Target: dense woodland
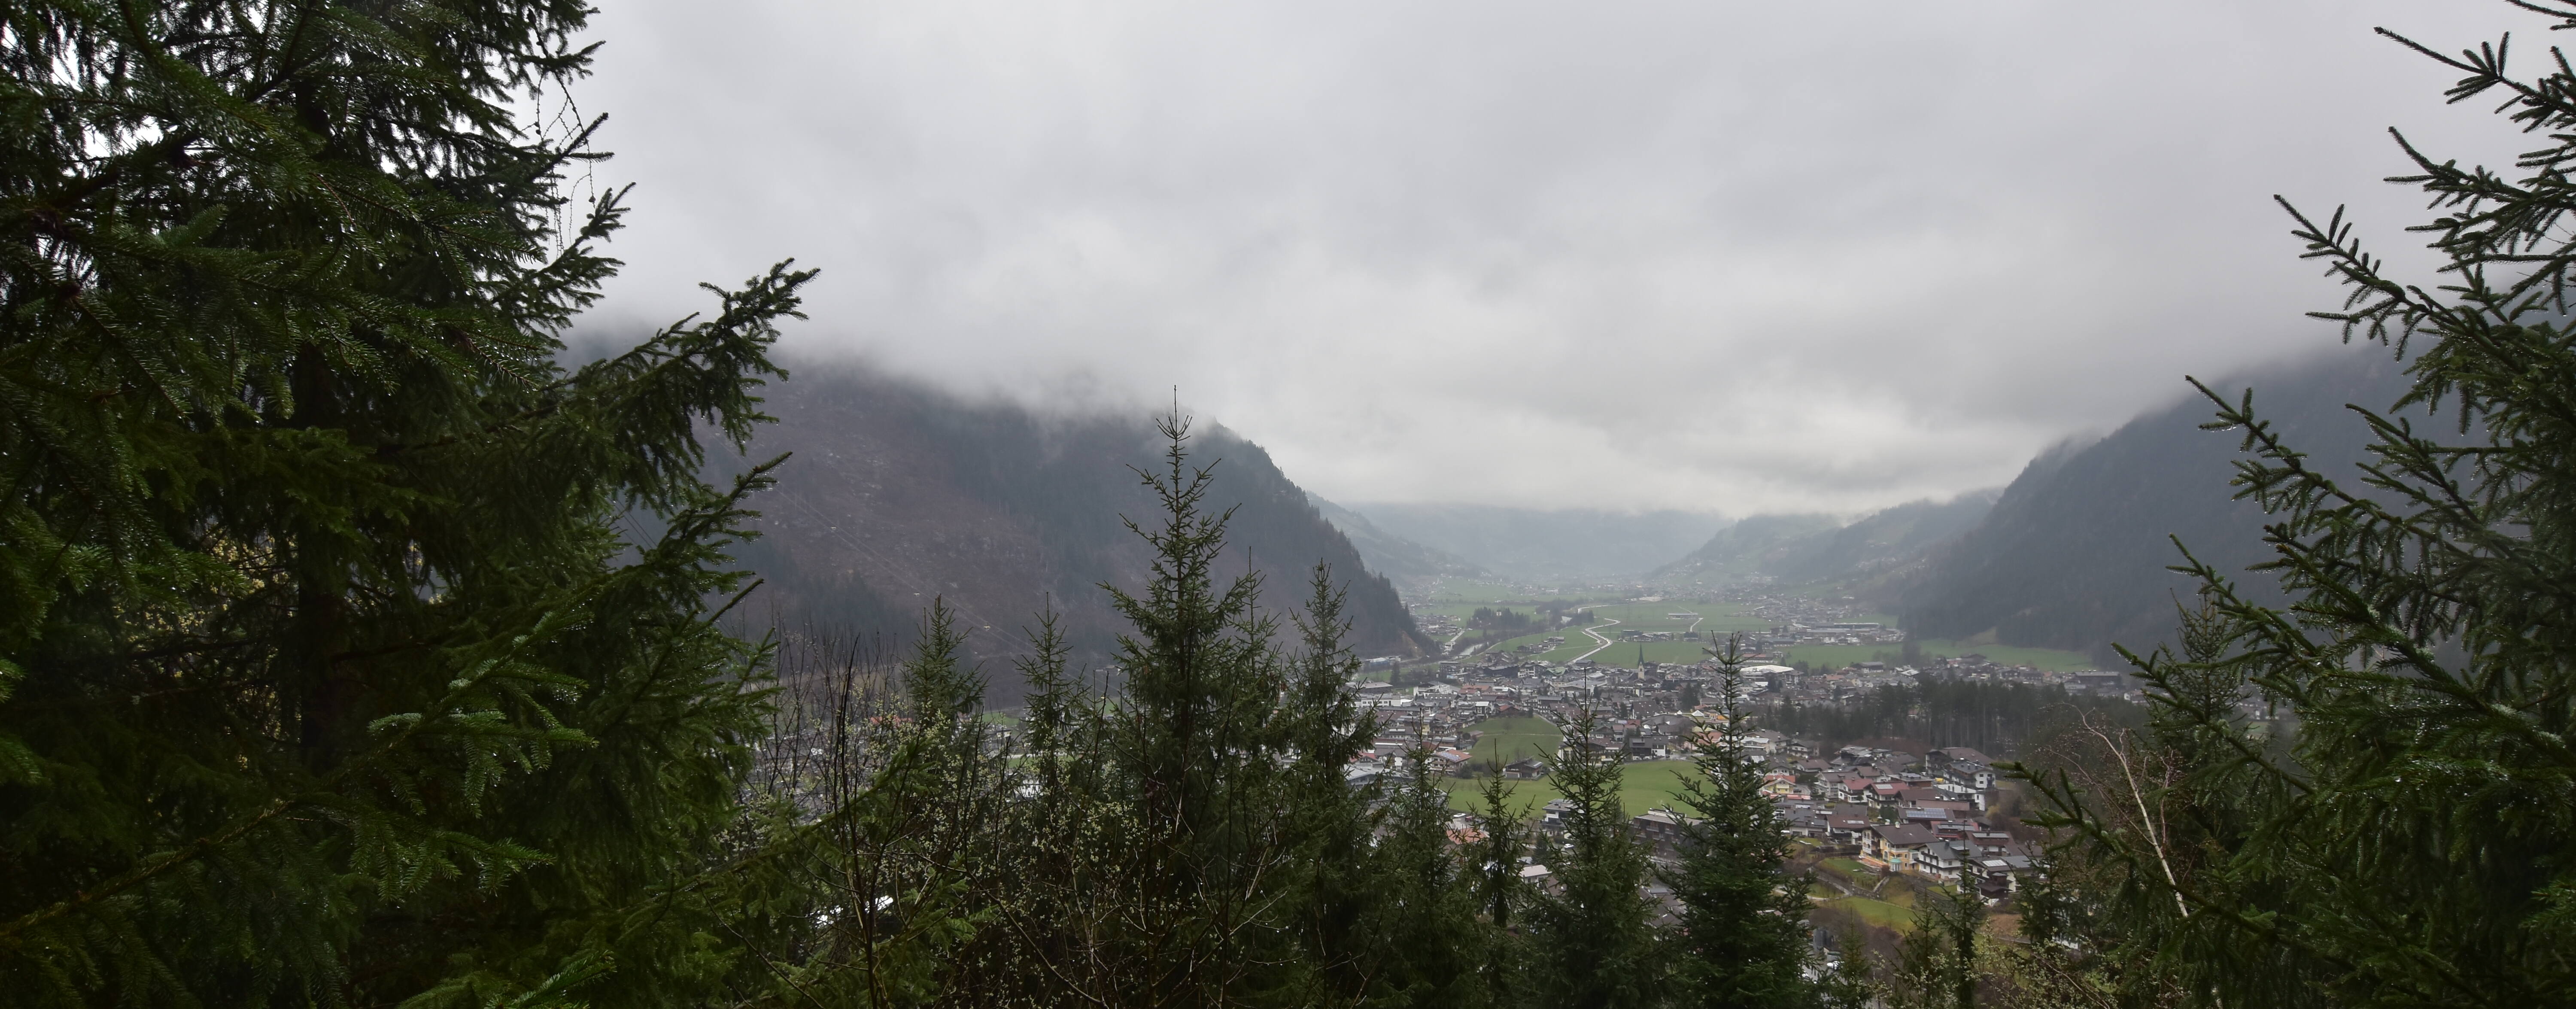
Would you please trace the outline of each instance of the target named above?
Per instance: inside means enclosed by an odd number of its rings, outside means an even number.
[[[1759,715],[1765,726],[1835,747],[1866,739],[1908,740],[1930,747],[1969,747],[1998,758],[2020,754],[2024,743],[2049,739],[2088,719],[2106,724],[2138,727],[2144,711],[2128,701],[2071,696],[2063,687],[2011,683],[1953,681],[1891,685],[1877,688],[1852,701],[1830,706],[1779,705],[1766,707]]]
[[[1791,843],[1745,749],[1760,719],[1721,681],[1714,739],[1695,753],[1675,858],[1651,862],[1620,805],[1621,762],[1579,717],[1549,767],[1559,829],[1541,832],[1494,780],[1461,831],[1419,751],[1408,775],[1353,789],[1343,771],[1376,732],[1351,699],[1351,575],[1318,564],[1301,586],[1223,567],[1233,528],[1186,418],[1166,416],[1133,520],[1144,570],[1101,597],[1120,623],[1110,674],[1075,662],[1062,624],[1041,607],[1017,669],[974,664],[955,612],[934,596],[907,651],[883,657],[847,636],[731,631],[756,582],[740,562],[781,459],[710,465],[754,443],[764,390],[787,379],[769,349],[812,275],[782,262],[621,353],[570,366],[561,337],[619,264],[603,255],[626,194],[571,198],[595,122],[528,130],[512,101],[547,101],[585,72],[587,8],[558,0],[278,5],[205,0],[144,7],[37,1],[0,8],[0,843],[0,991],[12,1005],[793,1006],[2551,1006],[2576,1002],[2576,388],[2576,338],[2566,326],[2576,69],[2514,77],[2501,44],[2438,59],[2534,153],[2493,173],[2412,149],[2442,276],[2392,278],[2339,214],[2287,208],[2308,253],[2351,293],[2332,313],[2360,355],[2398,355],[2403,393],[2350,411],[2371,442],[2358,474],[2321,472],[2256,396],[2210,393],[2212,423],[2238,446],[2233,494],[2263,516],[2264,596],[2211,554],[2175,554],[2196,590],[2172,605],[2171,646],[2128,655],[2149,690],[2144,720],[2052,734],[2016,770],[2050,846],[2045,878],[2012,900],[2013,932],[1973,894],[1927,893],[1899,949],[1822,960]],[[1966,734],[2040,699],[1924,695],[1852,717]],[[1026,717],[1008,728],[984,715],[994,676],[1027,684]],[[2544,27],[2576,27],[2576,4],[2530,3]]]

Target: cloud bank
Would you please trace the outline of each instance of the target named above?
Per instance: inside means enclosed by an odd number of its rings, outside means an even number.
[[[638,182],[632,226],[611,249],[630,264],[591,328],[636,327],[703,307],[694,282],[738,280],[787,255],[822,270],[790,349],[856,356],[972,394],[1147,408],[1177,385],[1187,405],[1264,444],[1293,478],[1328,498],[1567,507],[1846,511],[2002,483],[2045,444],[2174,398],[2185,372],[2214,375],[2333,343],[2331,329],[2298,317],[2337,296],[2297,254],[2271,193],[2323,210],[2349,201],[2393,252],[2417,201],[2378,180],[2406,168],[2382,131],[2395,125],[2439,150],[2493,161],[2519,145],[2438,96],[2451,75],[2369,32],[2381,24],[2453,50],[2515,27],[2533,59],[2546,37],[2500,4],[2196,0],[2120,5],[2027,2],[1701,3],[682,3],[646,0],[607,6],[599,74],[575,94],[585,112],[610,112],[601,182]]]

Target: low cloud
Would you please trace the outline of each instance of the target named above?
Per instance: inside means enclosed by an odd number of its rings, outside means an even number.
[[[2288,237],[2273,192],[2322,209],[2351,201],[2393,250],[2417,201],[2377,180],[2405,169],[2382,130],[2401,126],[2438,149],[2493,160],[2519,140],[2438,99],[2452,75],[2370,33],[2383,24],[2452,50],[2521,27],[2534,57],[2545,34],[2494,5],[2344,2],[1693,4],[682,4],[657,0],[608,5],[600,73],[576,94],[584,110],[611,112],[600,179],[639,182],[633,226],[611,250],[631,264],[591,328],[633,327],[700,307],[694,282],[738,280],[787,255],[825,271],[789,344],[803,353],[847,353],[969,393],[1146,408],[1177,385],[1189,406],[1264,444],[1307,487],[1334,499],[1709,510],[1850,510],[2005,482],[2040,447],[2177,396],[2182,373],[2217,374],[2332,343],[2331,330],[2298,317],[2337,298]]]

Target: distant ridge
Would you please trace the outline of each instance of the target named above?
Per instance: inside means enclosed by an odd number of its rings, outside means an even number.
[[[1148,416],[1040,416],[1017,406],[973,403],[856,366],[795,364],[792,380],[769,388],[764,409],[779,420],[758,433],[751,458],[792,451],[775,488],[753,500],[762,536],[739,549],[740,560],[768,582],[744,608],[754,619],[908,638],[930,601],[943,596],[973,633],[968,646],[995,673],[996,660],[1024,651],[1022,631],[1046,605],[1061,611],[1070,642],[1087,662],[1105,662],[1123,625],[1109,609],[1100,582],[1137,590],[1146,577],[1147,549],[1121,522],[1122,514],[1150,526],[1155,505],[1129,466],[1156,466],[1161,446]],[[1259,446],[1203,420],[1194,431],[1194,463],[1216,466],[1211,505],[1235,508],[1220,579],[1254,568],[1265,573],[1264,603],[1275,610],[1302,603],[1310,570],[1321,560],[1348,589],[1356,645],[1366,654],[1416,654],[1429,647],[1392,589]],[[1021,691],[1004,666],[993,678],[997,704],[1014,701]]]
[[[1682,559],[1655,571],[1650,578],[1658,584],[1715,586],[1760,577],[1788,583],[1879,578],[1918,562],[1933,547],[1973,526],[1992,506],[2001,491],[1990,489],[1964,493],[1946,502],[1924,500],[1893,506],[1846,525],[1826,515],[1753,515],[1714,535],[1709,542]]]
[[[1492,578],[1492,572],[1446,552],[1423,545],[1381,529],[1363,515],[1310,493],[1307,499],[1325,519],[1347,537],[1371,570],[1401,584],[1417,583],[1445,576],[1473,578]]]
[[[1669,510],[1632,512],[1591,509],[1543,510],[1472,504],[1352,503],[1347,507],[1387,533],[1455,557],[1506,578],[1540,582],[1640,575],[1692,549],[1728,522],[1717,514]]]
[[[1771,575],[1771,569],[1806,546],[1838,529],[1841,524],[1834,516],[1819,514],[1758,515],[1745,518],[1719,531],[1682,558],[1654,570],[1649,578],[1657,583],[1718,585]]]

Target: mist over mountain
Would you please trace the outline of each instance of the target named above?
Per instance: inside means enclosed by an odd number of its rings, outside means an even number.
[[[1670,510],[1627,512],[1590,509],[1541,510],[1472,504],[1352,503],[1347,507],[1386,532],[1510,578],[1539,581],[1628,576],[1648,571],[1696,547],[1728,521],[1717,514]]]
[[[976,403],[858,367],[805,364],[767,391],[765,410],[779,421],[760,430],[750,458],[791,452],[774,488],[755,499],[762,537],[737,550],[741,561],[768,581],[746,606],[757,621],[907,637],[935,597],[956,610],[1002,704],[1019,695],[1018,681],[998,659],[1026,650],[1022,630],[1044,606],[1057,608],[1078,655],[1094,664],[1108,657],[1124,624],[1110,609],[1101,582],[1139,591],[1147,575],[1148,550],[1120,516],[1151,526],[1157,506],[1131,467],[1157,468],[1163,445],[1148,416],[1040,415],[1018,406]],[[1335,581],[1347,585],[1357,647],[1367,654],[1411,654],[1426,646],[1388,581],[1370,572],[1359,554],[1259,446],[1203,419],[1193,433],[1194,463],[1215,468],[1210,509],[1235,508],[1219,579],[1254,568],[1264,573],[1266,605],[1283,609],[1301,604],[1315,563],[1330,563]]]
[[[1491,578],[1492,572],[1449,553],[1429,547],[1386,531],[1361,514],[1310,493],[1308,499],[1318,512],[1350,541],[1370,570],[1400,584],[1416,583],[1443,576]]]
[[[1919,561],[1931,548],[1977,524],[1993,506],[2001,490],[1988,489],[1965,493],[1947,501],[1916,501],[1887,508],[1845,525],[1826,515],[1766,515],[1749,517],[1715,534],[1710,541],[1679,561],[1656,570],[1650,577],[1658,583],[1719,585],[1756,576],[1789,582],[1882,577]]]
[[[2242,570],[2269,557],[2259,538],[2266,515],[2253,503],[2232,499],[2230,482],[2242,434],[2199,430],[2212,415],[2212,405],[2197,395],[2140,417],[2096,442],[2063,444],[2030,462],[1977,526],[1930,553],[1920,570],[1891,581],[1881,593],[1918,636],[1959,639],[1990,633],[2001,643],[2088,651],[2107,664],[2116,661],[2113,641],[2140,649],[2171,638],[2177,594],[2189,595],[2190,582],[2164,568],[2181,560],[2168,535],[2178,536],[2196,555],[2223,571],[2240,572],[2239,581],[2255,598],[2277,603],[2283,598],[2271,576]],[[2349,402],[2384,411],[2406,388],[2401,366],[2382,351],[2355,348],[2213,384],[2231,398],[2251,385],[2259,414],[2271,419],[2284,439],[2349,486],[2367,431],[2344,406]]]

